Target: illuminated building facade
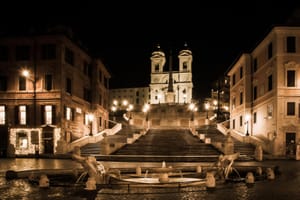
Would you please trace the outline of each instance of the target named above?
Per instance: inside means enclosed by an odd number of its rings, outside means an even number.
[[[186,44],[183,49],[179,52],[178,57],[179,60],[178,65],[178,70],[175,68],[173,60],[169,58],[169,67],[167,64],[165,67],[166,62],[166,58],[165,54],[158,45],[156,50],[152,52],[151,61],[151,73],[150,94],[150,104],[169,103],[168,96],[168,92],[170,92],[169,83],[170,80],[173,81],[172,88],[172,95],[174,95],[174,99],[172,103],[192,103],[192,92],[193,88],[192,75],[192,53],[190,49],[189,50]],[[173,55],[168,55],[171,57]],[[169,72],[171,68],[171,73]]]
[[[64,29],[53,29],[44,33],[26,34],[28,35],[2,37],[0,40],[0,128],[1,142],[0,144],[1,156],[11,156],[27,154],[55,154],[64,153],[65,146],[71,142],[86,136],[95,134],[108,126],[108,97],[109,81],[110,75],[101,60],[92,58],[86,50]],[[25,70],[29,71],[27,78],[21,74]]]
[[[141,110],[142,106],[147,103],[149,103],[149,87],[138,87],[134,88],[124,88],[110,89],[109,94],[109,102],[111,107],[116,100],[117,103],[119,108],[123,106],[124,108],[122,109],[126,109],[127,104],[131,104],[133,105],[133,109]],[[124,101],[127,101],[126,105],[124,105]]]
[[[278,26],[272,28],[263,40],[248,54],[242,54],[233,64],[228,72],[230,79],[230,128],[232,134],[252,143],[262,145],[264,150],[275,155],[285,155],[290,154],[295,155],[296,149],[289,150],[290,145],[300,143],[300,48],[300,27],[284,26]]]

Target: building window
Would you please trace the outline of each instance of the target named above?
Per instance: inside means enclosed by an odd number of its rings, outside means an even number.
[[[257,86],[254,86],[253,89],[253,100],[256,100],[257,98]]]
[[[243,92],[240,92],[240,105],[244,104],[243,103]]]
[[[52,106],[50,105],[46,105],[45,108],[45,120],[46,124],[52,124],[52,114],[53,116],[52,110]]]
[[[236,98],[234,96],[232,99],[232,109],[235,109],[236,105]]]
[[[272,75],[269,75],[268,78],[268,91],[271,91],[273,88],[273,82]]]
[[[257,66],[258,68],[257,63],[258,65],[257,59],[258,58],[254,58],[253,63],[253,72],[256,72],[257,70]]]
[[[26,78],[22,76],[20,76],[19,79],[19,90],[21,91],[26,90]]]
[[[87,113],[85,113],[84,118],[84,123],[85,125],[89,125],[89,114]]]
[[[287,73],[287,87],[295,87],[295,70],[288,70]]]
[[[56,109],[55,105],[42,105],[41,108],[41,123],[44,124],[55,124],[56,122]]]
[[[20,106],[19,107],[19,119],[20,119],[19,123],[22,125],[26,125],[26,121],[28,120],[26,120],[27,116],[26,114],[27,110],[26,112],[26,106],[24,105]]]
[[[183,70],[186,71],[187,69],[187,62],[183,62]]]
[[[47,60],[56,59],[56,45],[54,44],[43,44],[41,47],[41,52],[42,50],[41,54],[42,54],[41,56],[43,60]]]
[[[46,74],[45,77],[45,89],[49,91],[50,90],[52,89],[52,75],[50,74]]]
[[[267,118],[270,119],[272,118],[273,114],[273,105],[268,105],[267,108]]]
[[[272,58],[273,54],[273,45],[271,42],[268,46],[268,59]]]
[[[235,119],[233,119],[232,124],[233,129],[235,129]]]
[[[0,108],[0,124],[3,125],[6,123],[6,109],[4,105],[1,105]]]
[[[83,95],[84,93],[83,99],[89,102],[91,102],[91,90],[87,88],[83,88]]]
[[[68,48],[65,48],[65,57],[64,57],[66,62],[71,65],[74,65],[74,52]]]
[[[292,116],[295,115],[295,102],[287,102],[287,114],[288,116]]]
[[[233,74],[232,79],[232,85],[235,85],[236,79],[235,74]]]
[[[102,117],[100,115],[99,120],[99,126],[102,127]]]
[[[242,79],[243,75],[243,67],[241,65],[240,70],[240,79]]]
[[[99,82],[102,83],[103,81],[103,74],[101,69],[99,69]]]
[[[155,64],[155,72],[159,72],[159,64]]]
[[[70,78],[67,78],[66,81],[66,92],[70,94],[72,94],[72,82]]]
[[[30,60],[30,46],[26,45],[18,45],[20,46],[16,46],[16,61]]]
[[[240,119],[240,127],[244,126],[243,125],[243,117],[241,115],[239,121]]]
[[[0,75],[0,91],[7,91],[7,76]]]
[[[0,46],[0,61],[8,61],[9,55],[9,53],[8,46]]]
[[[70,107],[66,107],[65,110],[65,117],[67,120],[71,120],[72,118],[72,109]]]
[[[99,94],[99,105],[102,105],[103,100],[102,102],[102,96],[103,95]]]
[[[255,111],[253,114],[253,119],[254,125],[256,123],[257,119],[257,113]]]
[[[292,36],[288,36],[290,37],[287,37],[286,44],[287,49],[287,53],[295,53],[296,51],[296,37]]]

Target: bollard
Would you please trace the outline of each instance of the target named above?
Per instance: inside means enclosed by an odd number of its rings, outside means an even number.
[[[245,178],[245,182],[248,184],[252,184],[256,181],[255,180],[254,176],[252,172],[248,172]]]
[[[275,174],[273,170],[274,169],[268,168],[266,170],[267,175],[267,179],[270,180],[274,180],[275,178]]]
[[[140,166],[137,166],[136,169],[136,174],[137,176],[141,176],[142,175],[142,171]]]
[[[42,174],[40,177],[39,182],[39,187],[44,188],[50,187],[49,186],[49,180],[46,174]]]
[[[256,168],[256,173],[255,171],[256,176],[262,176],[262,166],[261,168],[260,166]]]
[[[202,168],[199,164],[196,168],[196,173],[201,173],[202,172]]]
[[[213,173],[211,172],[207,172],[206,175],[206,186],[208,189],[212,189],[216,187],[216,181]]]
[[[263,150],[261,145],[257,145],[255,149],[255,159],[258,161],[262,161],[263,159]]]

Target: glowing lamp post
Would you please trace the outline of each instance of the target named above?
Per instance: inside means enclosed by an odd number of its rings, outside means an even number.
[[[245,121],[246,127],[246,136],[249,136],[249,124],[250,116],[248,113],[245,117],[246,123]]]
[[[149,104],[145,104],[143,107],[143,111],[146,115],[146,121],[148,121],[148,112],[150,108],[150,105]]]
[[[208,125],[209,123],[208,115],[208,111],[210,107],[210,106],[209,102],[207,102],[203,105],[205,106],[206,114],[205,124]]]
[[[115,113],[117,109],[117,108],[114,104],[111,108],[111,110],[113,114],[113,121],[116,121]]]
[[[34,74],[32,79],[32,75],[30,74],[29,70],[25,69],[21,71],[21,75],[32,82],[33,86],[33,124],[35,129],[37,125],[36,120],[37,122],[36,117],[36,66],[34,69]],[[39,154],[39,140],[40,139],[38,139],[35,144],[35,153],[37,157]],[[39,136],[37,137],[39,138]]]
[[[131,112],[133,109],[133,105],[131,104],[129,104],[127,110],[129,113],[129,120],[132,119]]]
[[[194,121],[194,112],[196,108],[194,103],[190,103],[192,104],[189,104],[189,109],[191,112],[191,121]]]
[[[90,127],[90,136],[93,136],[92,128],[94,117],[94,115],[90,113],[89,115],[88,113],[88,119]]]
[[[206,119],[208,119],[208,111],[210,107],[210,105],[207,101],[205,104],[206,115]]]

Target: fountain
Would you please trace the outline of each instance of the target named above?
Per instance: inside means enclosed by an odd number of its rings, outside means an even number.
[[[74,159],[82,165],[84,169],[84,171],[77,180],[76,183],[77,183],[81,180],[87,175],[88,175],[88,179],[86,183],[86,190],[96,190],[96,184],[104,183],[105,181],[105,169],[103,165],[99,162],[96,161],[95,157],[91,156],[85,157],[81,156],[80,148],[79,147],[75,147],[73,152],[72,157]]]

